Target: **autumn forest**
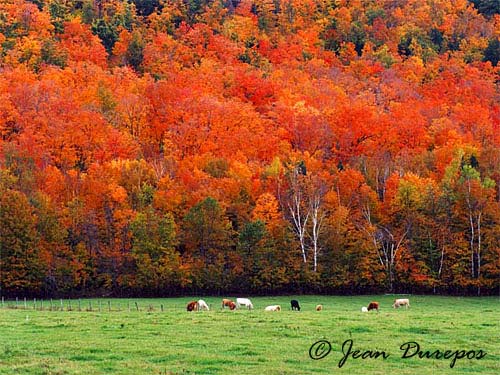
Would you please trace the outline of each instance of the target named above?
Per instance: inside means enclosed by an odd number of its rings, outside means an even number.
[[[499,294],[500,262],[500,2],[490,0],[0,0],[0,295],[5,296],[162,296],[188,294],[386,293]]]

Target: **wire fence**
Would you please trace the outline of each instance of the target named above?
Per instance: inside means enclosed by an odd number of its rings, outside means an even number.
[[[8,300],[2,297],[1,300],[0,308],[5,309],[31,310],[34,311],[60,311],[95,312],[135,312],[160,312],[176,310],[182,310],[186,311],[186,304],[176,303],[167,303],[156,301],[156,302],[145,300],[140,301],[119,299],[115,300],[91,299],[39,299],[35,298],[31,299],[23,298],[21,299],[17,298]],[[215,305],[209,304],[210,311]]]

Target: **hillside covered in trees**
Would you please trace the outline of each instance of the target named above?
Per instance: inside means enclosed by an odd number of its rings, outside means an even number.
[[[486,294],[499,292],[500,264],[500,1],[496,0],[122,0],[1,0],[0,9],[0,294],[8,296],[167,295],[186,293],[350,293],[389,292]]]

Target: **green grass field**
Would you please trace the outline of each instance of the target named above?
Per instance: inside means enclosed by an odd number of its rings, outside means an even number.
[[[394,296],[366,296],[346,297],[308,296],[288,297],[251,298],[256,308],[252,311],[220,311],[220,298],[202,298],[213,307],[209,312],[185,312],[185,304],[193,298],[111,300],[112,311],[108,312],[108,300],[101,300],[101,311],[95,311],[99,305],[98,300],[92,300],[93,311],[74,311],[79,304],[72,300],[73,311],[34,311],[33,302],[29,300],[26,311],[21,301],[18,309],[11,308],[15,303],[9,300],[0,311],[0,374],[286,374],[472,374],[500,374],[500,300],[496,298],[467,298],[424,296],[410,296],[411,308],[395,310],[391,307]],[[423,351],[467,350],[482,351],[487,353],[483,359],[460,359],[450,368],[451,359],[402,358],[401,345],[410,341],[417,341]],[[353,340],[353,350],[385,351],[389,358],[347,359],[341,369],[338,365],[343,356],[341,346],[348,339]],[[320,360],[312,360],[309,356],[309,347],[320,339],[328,340],[332,346],[331,354]],[[361,306],[365,306],[374,299],[381,303],[381,312],[361,313]],[[302,312],[291,312],[289,302],[291,298],[296,298],[301,302]],[[281,304],[283,312],[263,312],[264,307],[271,304]],[[89,300],[81,300],[81,310],[88,309]],[[320,302],[325,309],[318,313],[313,308]],[[149,305],[153,305],[153,311],[147,311]],[[140,311],[136,311],[135,302],[139,305]],[[59,301],[54,301],[54,305],[59,307]],[[50,306],[44,301],[45,310]],[[65,310],[69,301],[64,301]],[[162,303],[165,311],[159,310]]]

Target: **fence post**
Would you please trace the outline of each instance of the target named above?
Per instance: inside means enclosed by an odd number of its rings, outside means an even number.
[[[27,307],[27,300],[25,296],[24,298],[24,308],[26,311]]]
[[[33,307],[35,311],[36,309],[36,298],[34,298],[33,301]]]
[[[135,301],[136,310],[139,311],[138,303],[136,302]]]
[[[72,311],[71,302],[71,298],[68,303],[68,311]]]
[[[54,310],[53,309],[53,302],[51,297],[50,302],[50,311]]]
[[[62,311],[64,311],[63,300],[64,299],[60,299],[61,312]]]
[[[109,300],[108,301],[108,311],[111,312],[111,304]]]
[[[89,302],[89,310],[92,311],[92,303],[90,299]]]
[[[81,299],[79,299],[78,302],[78,311],[81,311]]]
[[[164,311],[164,307],[162,303],[161,305],[161,309],[162,313]]]
[[[4,306],[4,298],[2,295],[2,309]]]
[[[16,309],[18,309],[18,297],[16,297]]]

